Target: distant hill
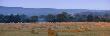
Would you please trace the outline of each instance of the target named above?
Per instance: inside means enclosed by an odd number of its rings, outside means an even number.
[[[42,15],[53,14],[57,14],[62,12],[64,12],[62,11],[67,12],[71,14],[82,12],[109,12],[110,14],[109,10],[93,10],[81,9],[60,9],[48,8],[28,8],[16,7],[6,7],[0,6],[0,14],[6,14],[4,15],[11,14],[24,14],[30,16],[35,15],[39,15],[37,16]]]

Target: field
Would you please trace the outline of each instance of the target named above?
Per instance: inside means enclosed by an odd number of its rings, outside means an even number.
[[[42,23],[40,22],[38,23],[0,23],[0,36],[109,36],[110,34],[110,23],[108,22],[66,22],[58,23],[60,22],[55,23],[43,22]]]

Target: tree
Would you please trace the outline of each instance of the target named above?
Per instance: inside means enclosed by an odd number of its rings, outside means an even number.
[[[74,13],[74,18],[75,16],[74,21],[77,22],[81,20],[80,18],[80,14],[78,13],[77,13],[75,15]]]
[[[14,22],[15,19],[13,14],[9,15],[6,15],[5,18],[5,22],[8,23]]]
[[[31,22],[37,22],[38,20],[38,16],[31,16],[30,19]]]
[[[1,14],[0,17],[0,23],[4,23],[5,22],[4,19],[4,15]]]
[[[57,14],[56,17],[57,21],[60,22],[67,22],[73,18],[71,15],[66,12],[62,12],[61,14]]]
[[[31,21],[30,17],[24,14],[20,15],[19,15],[21,19],[22,24],[23,23],[27,23],[31,22]]]
[[[45,17],[46,19],[46,21],[51,22],[56,22],[56,16],[51,14],[49,14]]]
[[[4,18],[5,21],[3,22],[8,23],[12,23],[10,22],[16,23],[21,22],[20,14],[19,16],[18,14],[16,15],[10,14],[12,15],[6,15]]]
[[[15,23],[22,22],[20,17],[22,17],[18,14],[13,16],[15,17],[13,18]]]
[[[87,17],[87,21],[91,22],[92,21],[94,20],[92,13],[91,15],[90,13]]]

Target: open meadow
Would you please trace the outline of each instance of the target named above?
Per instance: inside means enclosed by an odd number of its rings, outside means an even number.
[[[60,22],[54,23],[44,22],[40,22],[38,23],[0,23],[0,36],[110,36],[110,23],[108,22],[64,22],[58,23]]]

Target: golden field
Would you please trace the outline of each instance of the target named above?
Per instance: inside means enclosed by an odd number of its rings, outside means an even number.
[[[59,22],[55,23],[45,22],[41,22],[37,23],[0,23],[0,36],[48,36],[52,35],[48,32],[51,32],[52,29],[54,32],[54,36],[109,36],[110,34],[110,23],[108,22]]]

